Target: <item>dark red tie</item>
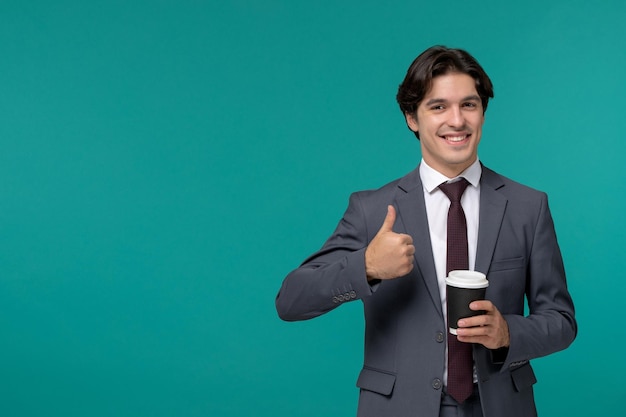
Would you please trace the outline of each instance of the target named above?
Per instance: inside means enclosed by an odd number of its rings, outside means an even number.
[[[460,181],[449,183],[443,183],[439,187],[450,200],[451,204],[449,209],[447,223],[447,242],[446,275],[453,270],[468,270],[469,268],[466,218],[460,200],[469,183],[462,177]],[[473,371],[472,348],[471,344],[458,341],[456,336],[448,333],[448,374],[447,393],[461,404],[473,393]]]

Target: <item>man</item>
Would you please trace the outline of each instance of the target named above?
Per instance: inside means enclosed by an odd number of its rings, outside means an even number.
[[[477,151],[489,98],[494,97],[491,81],[477,61],[465,51],[437,46],[424,51],[411,65],[396,97],[408,126],[420,141],[422,160],[417,169],[377,190],[354,193],[340,224],[324,246],[286,277],[276,299],[277,314],[284,320],[304,320],[321,315],[346,302],[359,299],[363,302],[366,322],[364,365],[357,382],[360,389],[358,415],[363,417],[440,416],[530,417],[536,415],[532,385],[537,382],[529,360],[569,347],[577,332],[573,303],[567,288],[565,274],[546,195],[501,176],[479,163]],[[452,262],[448,257],[450,243],[463,245],[465,268],[483,272],[490,282],[484,299],[470,304],[471,310],[482,310],[482,314],[458,321],[458,337],[447,334],[445,276]],[[463,183],[460,200],[463,220],[461,243],[449,233],[453,200],[445,190],[448,185]],[[528,315],[524,316],[524,299],[528,306]],[[461,383],[465,394],[456,394]],[[467,356],[456,354],[464,350]]]

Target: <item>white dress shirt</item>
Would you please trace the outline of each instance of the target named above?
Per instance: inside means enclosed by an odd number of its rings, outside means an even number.
[[[431,243],[444,317],[447,323],[447,313],[446,286],[445,282],[446,274],[447,230],[447,218],[450,200],[438,187],[441,183],[458,181],[463,176],[470,184],[462,195],[461,202],[466,218],[467,226],[469,269],[474,271],[477,246],[479,219],[480,187],[480,180],[482,169],[478,159],[456,178],[449,178],[430,167],[422,159],[419,169],[420,176],[422,183],[429,228]],[[447,348],[444,372],[444,385],[447,385]]]

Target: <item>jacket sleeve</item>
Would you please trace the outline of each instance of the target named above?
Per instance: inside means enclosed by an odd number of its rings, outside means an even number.
[[[505,355],[500,355],[504,361],[502,371],[521,365],[531,359],[544,356],[566,348],[571,344],[577,333],[577,324],[575,320],[573,303],[567,288],[564,266],[546,196],[543,193],[534,233],[527,272],[526,291],[528,306],[528,316],[505,315],[510,334],[510,347]]]
[[[306,320],[323,314],[346,302],[372,295],[373,288],[367,281],[365,270],[365,250],[369,242],[365,218],[359,194],[351,194],[349,205],[337,228],[321,249],[310,257],[298,268],[287,275],[276,298],[276,308],[280,318],[287,321]]]

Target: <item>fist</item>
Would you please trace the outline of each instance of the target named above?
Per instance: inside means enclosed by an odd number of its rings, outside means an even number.
[[[406,275],[413,269],[415,249],[412,237],[406,234],[401,234],[393,232],[392,228],[396,220],[396,212],[394,207],[389,205],[386,217],[380,229],[367,248],[365,254],[365,262],[366,272],[368,280],[379,279],[391,279]]]

